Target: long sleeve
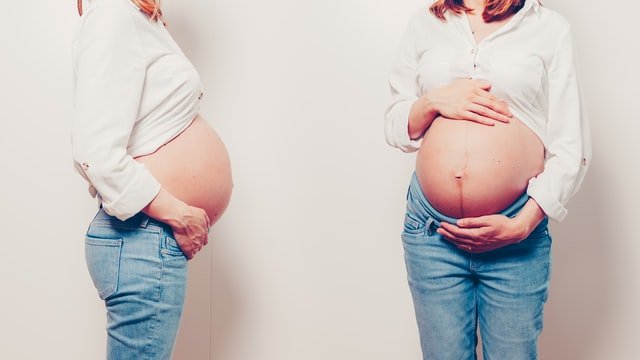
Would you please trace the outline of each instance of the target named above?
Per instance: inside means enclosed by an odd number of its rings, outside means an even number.
[[[385,137],[388,144],[398,148],[405,152],[413,152],[418,150],[420,146],[420,140],[411,140],[408,133],[408,127],[409,115],[412,105],[419,97],[417,61],[413,23],[413,18],[407,28],[401,41],[400,47],[393,64],[389,76],[389,81],[391,93],[391,105],[386,109],[385,120]]]
[[[74,49],[75,81],[75,111],[72,130],[72,141],[74,164],[79,173],[94,187],[107,213],[124,221],[140,211],[156,196],[160,189],[160,184],[144,166],[133,159],[127,152],[129,138],[139,110],[147,64],[132,18],[132,12],[127,3],[119,1],[103,1],[95,3],[85,14]]]
[[[574,54],[574,46],[570,29],[567,23],[565,27],[558,35],[559,40],[548,71],[548,114],[546,148],[546,159],[543,172],[529,181],[527,192],[551,219],[560,222],[566,217],[567,211],[565,205],[580,187],[591,161],[590,130],[580,97],[580,92]]]

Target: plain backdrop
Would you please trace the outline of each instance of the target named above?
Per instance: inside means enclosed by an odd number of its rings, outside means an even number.
[[[419,359],[420,353],[400,241],[405,196],[415,157],[386,146],[383,135],[383,113],[388,101],[387,72],[410,14],[426,3],[418,0],[291,0],[253,1],[165,0],[164,5],[170,31],[198,69],[206,89],[201,113],[225,140],[232,159],[235,187],[231,206],[212,232],[210,245],[190,265],[187,303],[174,359],[257,360],[366,360]],[[77,20],[74,0],[1,1],[0,8],[0,224],[2,228],[0,267],[0,359],[57,359],[80,360],[105,358],[105,311],[90,280],[84,260],[83,235],[97,208],[82,179],[73,171],[69,136],[72,110],[70,45]],[[636,360],[640,318],[640,240],[637,229],[640,175],[638,110],[639,6],[637,1],[593,2],[574,0],[546,0],[544,5],[562,12],[573,25],[581,60],[584,91],[592,124],[594,160],[582,190],[570,203],[568,220],[551,226],[554,237],[552,283],[540,348],[541,359]]]

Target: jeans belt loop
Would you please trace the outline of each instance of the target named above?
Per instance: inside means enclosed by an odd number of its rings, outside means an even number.
[[[427,233],[429,236],[433,235],[433,233],[432,226],[434,222],[434,219],[430,217],[429,217],[427,221],[425,226]]]
[[[140,225],[142,228],[146,228],[148,224],[149,220],[149,217],[145,215],[142,220],[140,224]]]

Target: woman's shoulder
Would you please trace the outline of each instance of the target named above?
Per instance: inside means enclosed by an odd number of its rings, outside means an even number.
[[[132,17],[132,13],[138,12],[139,10],[135,4],[129,0],[91,0],[89,7],[85,11],[83,15],[84,22],[99,22],[103,21],[109,23],[113,27],[130,22]]]
[[[72,44],[73,52],[75,58],[77,52],[96,51],[107,48],[122,52],[126,49],[136,49],[134,53],[143,54],[140,52],[141,46],[139,40],[139,36],[144,25],[138,21],[137,17],[138,7],[129,0],[92,0],[84,10],[75,34]]]
[[[416,27],[425,26],[431,26],[443,23],[443,21],[439,19],[431,12],[429,8],[431,4],[429,2],[428,6],[421,7],[413,12],[409,20],[409,24]]]
[[[544,6],[540,6],[539,11],[539,17],[540,21],[545,27],[553,32],[556,32],[560,30],[564,30],[570,28],[570,23],[568,19],[563,15],[557,11]]]

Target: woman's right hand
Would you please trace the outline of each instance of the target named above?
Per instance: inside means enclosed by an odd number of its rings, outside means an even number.
[[[452,119],[473,121],[482,124],[492,126],[497,121],[508,123],[512,115],[506,103],[490,93],[491,85],[488,81],[463,78],[464,79],[458,79],[446,86],[429,91],[425,96],[434,106],[443,117]]]
[[[506,103],[490,93],[491,85],[488,81],[465,78],[455,80],[446,86],[429,91],[413,104],[409,120],[409,134],[412,139],[421,137],[437,116],[457,120],[466,120],[490,126],[494,126],[496,121],[508,123],[512,115]]]
[[[174,236],[179,247],[188,259],[192,259],[196,253],[200,251],[208,242],[208,232],[210,228],[210,219],[203,209],[187,205],[186,207],[176,220],[168,223],[172,228]]]
[[[172,228],[174,236],[178,245],[186,257],[190,259],[208,243],[208,234],[210,227],[210,219],[203,209],[191,206],[178,199],[164,189],[161,189],[159,193],[143,210],[144,213],[151,217],[167,224]]]

